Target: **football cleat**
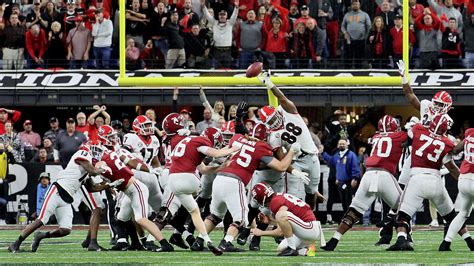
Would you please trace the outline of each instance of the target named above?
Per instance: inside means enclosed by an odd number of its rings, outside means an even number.
[[[20,244],[19,240],[17,240],[8,247],[8,251],[10,251],[12,253],[17,253],[19,252],[19,248],[21,243]]]
[[[184,241],[181,234],[177,233],[173,233],[170,238],[169,241],[170,243],[183,249],[189,249],[189,247]]]
[[[44,232],[36,232],[34,236],[34,239],[31,245],[31,248],[32,252],[36,252],[39,246],[40,242],[44,237],[47,234]]]
[[[193,245],[196,240],[196,239],[193,235],[189,235],[186,239],[186,241],[190,247]]]
[[[472,240],[473,239],[469,237],[470,239],[471,240],[466,239],[464,240],[466,241],[468,246],[470,250],[470,251],[474,251],[474,240]]]
[[[450,248],[451,242],[446,242],[448,241],[443,240],[439,247],[439,251],[453,251]]]
[[[141,244],[137,243],[132,243],[130,246],[129,245],[127,250],[132,251],[142,251],[146,250]]]
[[[155,241],[143,241],[142,243],[144,248],[149,251],[153,251],[159,248],[159,246],[158,246],[153,242]]]
[[[414,251],[413,247],[411,246],[409,241],[404,238],[403,236],[399,236],[395,244],[386,249],[388,251]]]
[[[245,245],[250,234],[250,228],[248,228],[244,227],[239,235],[237,239],[237,243],[240,245]]]
[[[152,251],[157,252],[173,252],[174,250],[173,246],[168,243],[164,243],[166,244],[162,244],[162,246]]]
[[[103,251],[108,251],[108,250],[97,244],[93,243],[91,243],[87,249],[89,251],[94,251],[98,252]]]
[[[130,247],[128,243],[126,242],[117,242],[116,244],[112,246],[110,250],[113,251],[125,251],[130,250],[129,247]]]
[[[220,243],[218,247],[221,250],[225,252],[243,252],[244,250],[240,248],[236,247],[230,242],[228,242],[223,239]]]
[[[212,243],[213,242],[208,242],[207,245],[208,248],[214,255],[219,256],[223,254],[223,251],[220,249],[215,247]]]
[[[280,244],[284,239],[284,237],[282,236],[276,236],[278,237],[274,237],[275,242],[278,244]]]
[[[287,247],[287,248],[278,254],[278,256],[298,256],[298,251],[289,247]]]
[[[382,237],[373,245],[377,246],[381,246],[388,245],[390,244],[390,240],[387,239],[383,237]]]
[[[90,239],[85,239],[81,244],[82,248],[87,249],[90,244]]]
[[[254,251],[260,251],[260,243],[261,237],[259,236],[253,236],[249,245],[249,250]]]
[[[323,247],[320,248],[326,251],[334,251],[337,246],[338,242],[338,240],[334,238],[332,238],[326,243],[327,244]]]
[[[190,249],[193,251],[203,251],[204,249],[204,239],[199,237],[197,238],[196,238],[195,242],[191,245]]]

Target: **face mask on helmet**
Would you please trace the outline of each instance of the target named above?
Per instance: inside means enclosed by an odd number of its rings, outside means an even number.
[[[432,107],[431,107],[433,114],[446,114],[449,110],[449,105],[443,102],[439,101],[433,99],[432,102]]]
[[[228,145],[230,140],[234,135],[234,133],[227,131],[226,132],[222,132],[223,140],[223,144],[224,146]]]
[[[151,121],[149,122],[145,122],[140,125],[141,129],[143,135],[153,135],[155,131],[155,129],[152,122]]]
[[[266,123],[268,127],[275,130],[276,129],[280,129],[283,125],[283,117],[280,112],[277,112],[277,110],[274,114]]]
[[[101,161],[102,157],[104,153],[105,149],[103,146],[99,145],[92,145],[90,149],[91,151],[92,156],[95,160],[100,161]]]

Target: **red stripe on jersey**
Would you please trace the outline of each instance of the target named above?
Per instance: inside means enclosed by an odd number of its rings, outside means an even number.
[[[40,212],[40,216],[38,218],[40,221],[44,216],[44,215],[47,205],[48,204],[51,197],[57,189],[55,185],[51,185],[51,187],[48,193],[47,194],[45,202],[44,202]]]
[[[97,207],[97,205],[92,194],[92,193],[89,192],[88,195],[91,201],[92,205],[94,208],[95,210]]]

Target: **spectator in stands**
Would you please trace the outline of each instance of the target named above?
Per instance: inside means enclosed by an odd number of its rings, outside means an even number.
[[[41,0],[33,0],[33,6],[30,13],[27,15],[26,20],[26,28],[29,29],[34,25],[37,25],[41,27],[41,29],[46,30],[48,26],[48,22],[46,20],[45,21],[41,15],[41,11],[40,7],[41,3]]]
[[[182,28],[179,24],[179,17],[176,9],[171,12],[170,22],[169,20],[164,26],[164,30],[168,39],[169,49],[167,54],[165,68],[168,69],[174,68],[176,66],[181,68],[186,61],[186,55],[184,47],[184,40],[182,36],[181,37]]]
[[[3,69],[6,70],[10,69],[14,69],[18,70],[23,69],[24,65],[24,58],[25,36],[25,28],[20,22],[17,14],[12,13],[9,20],[11,25],[7,25],[4,30],[0,31],[0,37],[3,41],[2,45],[1,45],[3,53]]]
[[[142,63],[140,59],[140,50],[135,45],[135,41],[133,38],[129,38],[127,41],[126,56],[126,68],[130,70],[136,70],[142,68]]]
[[[26,21],[26,16],[22,14],[21,15],[20,6],[18,3],[15,3],[11,5],[11,14],[16,14],[18,16],[18,20],[21,26],[25,27]],[[28,11],[29,13],[29,10]]]
[[[183,33],[186,33],[191,31],[191,27],[194,25],[199,24],[200,20],[199,15],[194,12],[192,8],[192,1],[190,0],[184,0],[184,3],[183,8],[179,14],[179,22],[180,24],[183,28]]]
[[[46,164],[47,163],[53,163],[54,161],[53,153],[51,153],[49,154],[44,147],[40,147],[37,154],[35,156],[32,161],[34,162]]]
[[[296,0],[292,0],[290,4],[289,12],[289,16],[290,24],[293,25],[296,21],[297,19],[301,17],[301,15],[298,8],[298,1]]]
[[[340,22],[343,15],[343,8],[342,1],[331,1],[331,8],[333,12],[332,19],[328,16],[327,20],[326,31],[327,35],[328,45],[329,54],[331,58],[335,58],[337,55],[340,27]]]
[[[159,2],[155,8],[154,8],[150,14],[150,23],[149,29],[151,37],[152,38],[154,47],[157,48],[163,57],[165,63],[168,50],[168,43],[165,34],[164,30],[164,26],[167,20],[170,20],[170,16],[165,7],[164,2]]]
[[[47,68],[67,68],[68,64],[66,61],[67,53],[63,37],[63,33],[61,31],[61,23],[54,21],[51,26],[51,31],[48,32],[48,46],[45,58],[46,58]]]
[[[248,132],[252,132],[254,125],[255,127],[256,122],[254,120],[250,119],[246,119],[244,122],[244,125],[246,129]]]
[[[21,116],[21,112],[12,109],[0,108],[0,135],[4,134],[5,132],[5,123],[8,121],[13,124],[19,120]],[[11,118],[10,116],[11,114]]]
[[[236,22],[239,9],[239,0],[234,0],[234,9],[230,18],[231,19],[227,19],[227,10],[220,10],[218,13],[218,20],[211,16],[205,4],[205,0],[200,0],[203,7],[204,15],[211,25],[213,25],[214,54],[216,62],[216,68],[230,68],[233,59],[231,55],[232,37],[232,31],[233,27]]]
[[[310,123],[307,117],[303,117],[304,122],[305,124],[308,128],[312,139],[317,148],[320,149],[322,144],[320,138],[318,135],[319,130],[318,128],[319,124],[316,122],[310,124]]]
[[[186,108],[185,110],[184,108],[180,110],[180,113],[183,117],[185,122],[186,121],[190,121],[192,120],[190,116],[191,115],[191,111],[190,113]]]
[[[50,1],[49,0],[46,4],[46,6],[42,14],[41,13],[42,20],[46,22],[47,24],[47,26],[45,30],[48,34],[51,29],[53,22],[57,22],[60,21],[59,14],[59,13],[56,8],[55,3],[56,2]]]
[[[66,0],[67,4],[66,3],[66,8],[61,8],[59,17],[59,21],[65,24],[64,25],[63,32],[67,35],[75,26],[76,28],[75,19],[78,14],[82,14],[80,9],[76,9],[76,1],[74,0]]]
[[[396,68],[396,62],[398,62],[401,58],[402,60],[403,50],[403,19],[401,15],[396,15],[394,21],[394,27],[391,28],[389,32],[391,43],[390,45],[391,49],[390,54],[392,55],[393,63],[394,68]],[[409,39],[410,47],[414,45],[415,41],[415,37],[414,33],[410,28],[409,30]]]
[[[335,167],[336,171],[336,184],[338,187],[339,194],[342,204],[344,214],[348,208],[351,203],[353,195],[360,179],[360,167],[358,159],[356,154],[348,148],[349,146],[346,138],[341,138],[338,142],[338,150],[335,154],[331,156],[325,152],[323,154],[324,159],[330,167]]]
[[[81,133],[75,130],[75,122],[73,118],[68,118],[66,122],[66,131],[58,136],[55,142],[54,151],[54,163],[61,163],[62,166],[65,167],[74,153],[78,150],[81,144],[88,139]]]
[[[84,112],[79,112],[76,116],[76,120],[77,122],[76,127],[76,131],[78,131],[82,133],[87,136],[88,135],[87,131],[89,130],[89,126],[87,123],[87,121],[86,116]]]
[[[112,122],[111,120],[111,125],[114,129],[117,134],[117,135],[120,139],[121,143],[123,143],[123,138],[125,134],[125,132],[123,132],[123,123],[118,120],[113,120]]]
[[[238,105],[232,105],[229,107],[228,118],[227,116],[227,121],[231,121],[235,119],[236,118],[237,106]]]
[[[200,134],[209,127],[216,127],[217,125],[217,120],[213,120],[212,118],[212,114],[211,109],[206,108],[203,112],[203,120],[197,123],[196,128],[197,133]]]
[[[221,131],[225,131],[226,121],[223,117],[220,117],[217,121],[217,129],[218,127]]]
[[[259,21],[256,21],[256,14],[254,10],[250,9],[246,15],[247,20],[243,21],[238,24],[237,40],[236,40],[239,51],[239,65],[241,69],[245,69],[251,64],[256,61],[258,55],[257,53],[261,50],[260,46],[262,41],[261,35],[263,22]]]
[[[346,61],[345,66],[350,67],[352,66],[359,70],[362,66],[362,62],[365,57],[365,41],[369,32],[371,25],[371,20],[368,14],[361,10],[360,9],[360,0],[352,0],[351,5],[351,11],[346,13],[342,22],[341,30],[343,33],[346,44],[345,49],[345,57]],[[351,63],[353,59],[355,62]]]
[[[5,124],[5,133],[2,135],[0,135],[0,139],[3,144],[11,151],[14,157],[16,162],[19,163],[23,162],[25,158],[24,149],[22,142],[18,133],[14,131],[12,123],[8,120]]]
[[[24,16],[25,17],[29,15],[27,14],[30,14],[33,5],[31,4],[29,0],[22,0],[18,2],[20,2],[19,9],[20,15]],[[17,1],[13,1],[11,2],[15,2]]]
[[[185,53],[187,57],[187,65],[189,68],[208,69],[209,67],[209,55],[212,41],[205,29],[201,29],[199,24],[192,25],[191,32],[189,32],[184,34],[185,49]]]
[[[92,37],[91,36],[90,30],[86,28],[82,16],[76,16],[76,27],[71,30],[70,31],[67,37],[68,48],[68,52],[67,59],[71,61],[71,69],[81,69],[86,68],[89,57],[89,52],[91,44]]]
[[[307,5],[303,5],[300,9],[301,16],[293,23],[293,29],[296,30],[297,30],[298,24],[302,22],[303,22],[303,25],[306,25],[307,21],[315,18],[310,17],[309,14],[309,9]]]
[[[325,53],[326,47],[326,39],[325,30],[318,28],[315,20],[308,20],[306,25],[309,35],[309,41],[311,56],[313,63],[313,68],[320,68],[324,67],[318,64],[323,60],[323,55],[325,62],[328,56],[327,51]]]
[[[134,39],[136,46],[140,49],[144,48],[144,43],[143,34],[145,31],[146,26],[150,21],[140,6],[140,0],[132,0],[132,4],[131,9],[126,9],[126,27],[127,39],[132,38]]]
[[[443,59],[443,68],[460,68],[461,64],[460,65],[460,60],[461,52],[460,47],[461,39],[456,27],[457,23],[455,18],[449,18],[449,27],[445,29],[443,33],[442,40],[442,46],[441,55]]]
[[[88,117],[87,121],[89,125],[88,133],[87,138],[92,140],[96,140],[98,137],[98,128],[103,125],[110,125],[110,120],[111,122],[110,116],[106,110],[107,109],[105,105],[99,106],[94,104],[93,108],[95,111]],[[98,116],[101,115],[103,116]],[[104,120],[105,117],[105,122]]]
[[[380,16],[383,22],[384,26],[387,30],[391,29],[394,25],[394,21],[396,14],[394,11],[391,11],[391,8],[389,0],[385,0],[381,3],[380,8],[380,12],[376,12],[376,16]]]
[[[466,14],[464,17],[465,21],[464,22],[464,31],[465,57],[465,67],[470,68],[474,68],[474,13],[470,13],[472,14]]]
[[[5,225],[6,214],[8,209],[6,208],[8,200],[9,192],[8,194],[9,189],[8,178],[9,168],[9,164],[13,164],[16,163],[15,158],[12,152],[12,148],[10,145],[3,143],[0,139],[0,225]]]
[[[238,3],[240,4],[239,9],[238,17],[243,19],[244,21],[247,20],[248,20],[248,12],[252,10],[255,14],[257,13],[255,13],[258,8],[259,1],[257,0],[242,0]]]
[[[49,138],[52,142],[54,144],[58,135],[65,132],[65,130],[59,127],[59,122],[57,118],[58,117],[51,117],[49,120],[50,128],[44,135],[45,138]]]
[[[130,119],[128,117],[124,117],[122,120],[123,129],[122,129],[125,134],[131,132],[131,126]]]
[[[418,30],[418,36],[420,55],[420,60],[421,62],[420,67],[423,68],[435,69],[439,68],[438,55],[438,47],[437,36],[439,31],[443,31],[444,27],[437,16],[432,15],[429,8],[425,8],[424,13],[418,16],[416,20],[415,19],[415,24]]]
[[[266,65],[267,65],[272,69],[276,68],[281,69],[287,67],[286,61],[288,57],[288,51],[287,49],[289,34],[282,29],[282,20],[277,17],[272,20],[271,28],[265,28],[263,32],[262,45],[262,49]]]
[[[26,120],[23,124],[24,131],[23,131],[19,133],[19,137],[21,141],[24,148],[25,158],[25,162],[29,162],[33,159],[37,152],[41,144],[41,139],[40,135],[32,130],[32,124],[31,120]]]
[[[264,6],[266,5],[261,5],[257,10],[257,15],[256,13],[257,17],[256,19],[257,21],[261,21],[263,22],[265,18],[267,11],[266,7]],[[211,9],[208,10],[211,11]]]
[[[93,38],[93,49],[94,55],[96,62],[96,67],[100,69],[109,69],[110,65],[110,58],[112,49],[111,47],[112,43],[113,25],[111,20],[104,17],[104,13],[102,9],[95,9],[95,22],[92,27],[92,32],[91,34]]]
[[[424,6],[421,4],[417,3],[417,0],[409,0],[409,4],[410,20],[410,24],[414,24],[415,19],[424,12]]]
[[[214,107],[212,107],[206,97],[204,89],[201,86],[200,91],[200,99],[202,103],[205,108],[211,110],[212,114],[212,121],[217,122],[219,118],[223,117],[224,119],[225,115],[225,106],[222,100],[216,100],[214,104]]]
[[[462,33],[463,29],[463,19],[461,13],[455,8],[453,4],[453,0],[444,0],[444,5],[442,5],[438,3],[433,0],[428,0],[428,2],[430,6],[436,13],[439,19],[444,26],[445,28],[449,27],[449,19],[454,17],[457,24],[457,27],[456,27],[459,33]]]
[[[4,3],[0,5],[0,31],[3,31],[5,27],[5,21],[4,17],[5,15],[6,3]]]
[[[309,64],[309,60],[311,59],[310,42],[310,36],[306,29],[305,22],[298,22],[295,27],[296,31],[291,34],[290,45],[290,52],[292,60],[292,67],[294,68],[301,69],[308,68]]]
[[[372,26],[367,39],[367,44],[369,45],[369,49],[372,68],[382,69],[386,68],[389,62],[389,54],[390,46],[389,34],[385,25],[382,17],[376,16],[373,21]]]
[[[48,157],[51,156],[49,157],[53,158],[53,152],[54,150],[53,143],[49,137],[43,137],[42,147],[46,150]]]
[[[26,47],[27,51],[26,55],[27,61],[27,68],[29,69],[44,68],[44,55],[46,51],[47,42],[45,30],[41,29],[39,25],[35,24],[26,32]]]
[[[51,185],[50,182],[50,174],[46,172],[42,172],[44,173],[41,173],[38,179],[39,184],[38,182],[36,193],[36,215],[33,217],[37,217],[40,214],[41,210],[41,208],[45,200],[46,194]]]

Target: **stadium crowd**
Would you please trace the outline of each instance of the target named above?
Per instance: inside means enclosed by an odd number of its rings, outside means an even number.
[[[402,56],[402,12],[400,1],[380,0],[273,0],[210,1],[198,0],[133,0],[127,2],[126,19],[127,46],[126,55],[128,69],[158,69],[180,67],[207,69],[245,68],[254,61],[263,61],[269,68],[355,68],[366,67],[379,68],[396,67],[395,62]],[[118,67],[118,37],[119,17],[118,0],[23,0],[19,3],[6,0],[0,6],[0,45],[2,49],[3,69],[34,69],[39,68],[68,69],[106,69]],[[474,67],[474,2],[470,0],[410,0],[410,55],[416,68],[445,68]]]

